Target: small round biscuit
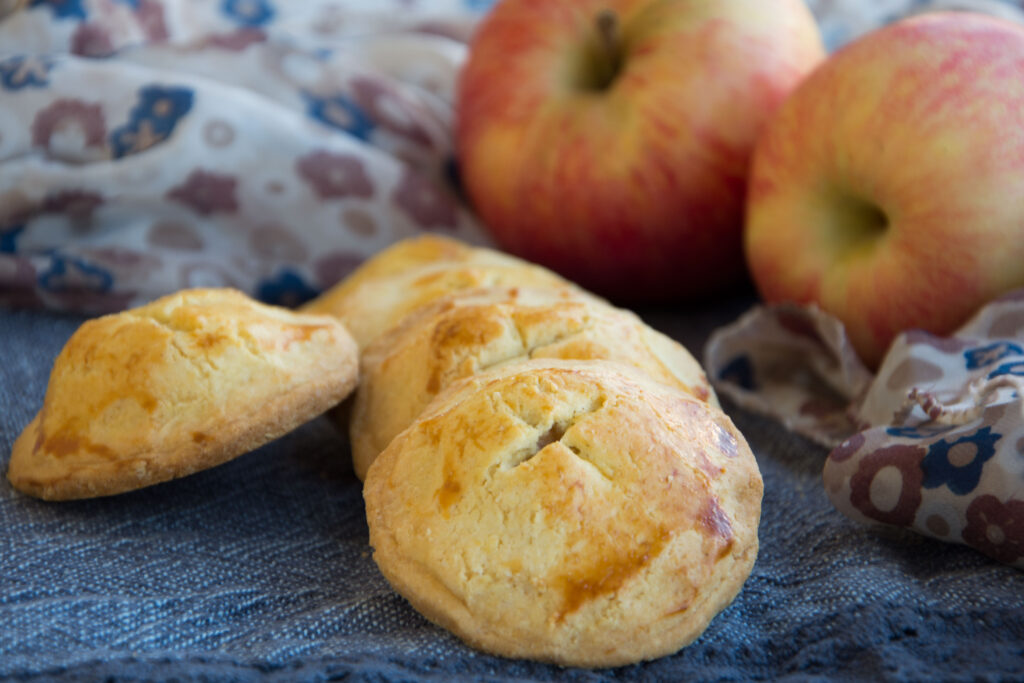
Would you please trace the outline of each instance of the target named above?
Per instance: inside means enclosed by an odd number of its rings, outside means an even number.
[[[529,358],[606,359],[633,365],[654,378],[718,405],[701,366],[682,345],[644,324],[635,314],[576,294],[569,289],[498,288],[468,290],[445,298],[408,315],[400,324],[368,346],[361,359],[361,380],[350,415],[349,428],[355,474],[362,480],[371,462],[401,430],[408,426],[438,392],[455,380],[504,363],[521,361]]]
[[[700,635],[713,617],[732,601],[751,570],[757,553],[762,483],[755,459],[742,436],[722,410],[648,378],[630,368],[605,361],[526,361],[460,380],[441,393],[414,424],[397,436],[371,466],[363,489],[375,562],[392,586],[427,618],[455,633],[471,645],[499,655],[591,667],[617,666],[673,653]]]
[[[306,304],[302,311],[334,315],[344,322],[362,351],[376,338],[397,324],[409,313],[454,292],[474,288],[494,286],[520,286],[570,288],[582,291],[550,270],[491,249],[469,246],[448,238],[422,237],[399,242],[377,254],[339,284]]]
[[[14,488],[50,501],[109,495],[136,489],[209,468],[263,445],[315,417],[343,400],[355,386],[358,367],[356,345],[342,324],[334,317],[294,313],[286,309],[263,305],[232,289],[186,290],[141,307],[87,321],[73,334],[54,362],[42,409],[15,441],[7,475]]]

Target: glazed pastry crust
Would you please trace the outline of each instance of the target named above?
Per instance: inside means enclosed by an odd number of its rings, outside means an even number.
[[[460,241],[435,235],[423,235],[396,242],[362,263],[355,271],[320,296],[309,302],[303,307],[305,311],[331,314],[361,286],[370,282],[386,279],[415,269],[440,263],[459,264],[472,260],[477,250],[488,254],[487,250],[479,250]]]
[[[458,291],[482,287],[505,286],[571,288],[596,300],[595,296],[587,294],[551,271],[494,250],[470,246],[445,238],[429,236],[400,242],[376,255],[339,284],[303,306],[305,312],[333,315],[343,321],[362,351],[378,337],[400,323],[405,316],[422,307]]]
[[[718,405],[702,368],[683,346],[644,324],[636,315],[566,289],[504,288],[469,290],[444,298],[407,316],[403,322],[369,346],[360,360],[362,382],[356,394],[349,423],[354,469],[361,480],[372,461],[400,431],[411,423],[435,395],[453,381],[501,364],[520,362],[529,358],[604,359],[633,365],[656,380]]]
[[[302,314],[257,303],[234,289],[202,289],[180,292],[135,309],[85,322],[73,335],[55,360],[42,409],[14,443],[8,474],[12,486],[30,495],[54,501],[108,495],[140,488],[209,468],[263,445],[320,414],[344,399],[356,385],[358,367],[356,345],[342,324],[330,316]]]
[[[751,450],[727,416],[710,404],[654,381],[628,367],[603,361],[526,361],[460,380],[438,395],[420,418],[393,440],[369,468],[364,488],[373,557],[388,581],[421,613],[474,646],[503,656],[528,658],[575,666],[614,666],[673,653],[696,638],[737,593],[754,565],[763,484]]]

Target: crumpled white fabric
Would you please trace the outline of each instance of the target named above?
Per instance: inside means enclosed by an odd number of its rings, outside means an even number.
[[[831,449],[823,470],[824,487],[836,508],[858,522],[904,527],[940,540],[969,545],[1001,561],[1024,569],[1024,290],[1019,290],[988,304],[954,334],[944,338],[917,330],[902,333],[890,347],[876,374],[868,371],[853,352],[841,323],[821,310],[791,306],[759,306],[711,336],[705,350],[705,365],[717,390],[745,408],[776,417],[787,427]]]

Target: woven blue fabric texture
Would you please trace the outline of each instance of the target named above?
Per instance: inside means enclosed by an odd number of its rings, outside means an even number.
[[[322,418],[265,447],[212,470],[130,494],[82,502],[45,503],[22,495],[0,481],[0,679],[142,680],[567,681],[840,680],[1020,680],[1024,673],[1024,574],[967,549],[901,533],[879,534],[847,520],[831,506],[820,483],[825,450],[786,431],[776,423],[725,405],[756,453],[765,481],[760,556],[741,594],[695,643],[674,656],[619,669],[593,671],[502,659],[474,651],[420,616],[388,586],[373,564],[359,482],[351,472],[346,439]],[[5,361],[0,366],[0,462],[5,468],[13,441],[41,405],[52,360],[82,319],[49,313],[0,311],[0,334]],[[697,352],[713,328],[735,318],[750,302],[746,299],[689,313],[646,312],[645,319]]]

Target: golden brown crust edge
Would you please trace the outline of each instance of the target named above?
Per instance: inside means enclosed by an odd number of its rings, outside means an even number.
[[[424,237],[398,242],[370,259],[343,281],[304,306],[303,311],[332,315],[344,322],[361,351],[380,336],[401,322],[405,316],[452,293],[469,289],[494,286],[527,286],[561,288],[572,288],[584,295],[595,299],[599,297],[585,292],[550,270],[496,250],[466,245],[451,239],[434,237]]]
[[[356,289],[368,282],[394,277],[404,272],[425,266],[441,263],[457,264],[471,259],[477,249],[454,239],[430,234],[401,240],[391,245],[364,262],[348,276],[319,296],[308,302],[301,308],[302,312],[335,315],[345,307],[344,302],[352,296]]]
[[[341,323],[331,317],[304,315],[259,304],[232,290],[188,290],[137,309],[89,321],[76,331],[55,362],[43,409],[14,442],[7,479],[17,490],[52,501],[114,494],[158,483],[217,465],[260,446],[319,415],[351,393],[358,377],[356,345]]]

